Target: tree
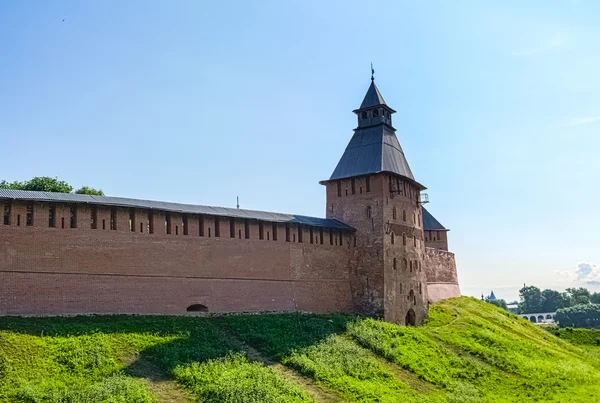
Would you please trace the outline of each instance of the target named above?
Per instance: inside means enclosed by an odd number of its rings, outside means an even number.
[[[595,292],[591,295],[590,300],[590,302],[596,304],[600,304],[600,293]]]
[[[585,288],[582,287],[578,288],[566,288],[566,292],[570,297],[572,306],[577,305],[583,304],[587,304],[591,303],[591,295],[590,291]]]
[[[556,319],[561,327],[574,327],[595,328],[600,327],[600,305],[596,304],[591,304],[581,304],[566,308],[559,309],[556,314]]]
[[[519,291],[520,299],[519,307],[520,309],[520,313],[531,313],[542,312],[543,300],[542,292],[538,287],[532,286],[525,286]]]
[[[35,177],[30,180],[22,182],[16,181],[12,182],[8,182],[4,180],[0,181],[0,188],[8,189],[21,190],[39,191],[63,193],[71,193],[93,195],[104,196],[103,190],[95,189],[87,186],[83,186],[79,189],[73,192],[73,187],[66,182],[58,180],[58,178],[44,177]]]
[[[86,186],[82,186],[81,188],[76,190],[74,193],[78,194],[95,195],[100,196],[104,196],[104,192],[100,189],[96,189]]]
[[[35,177],[30,180],[22,182],[17,181],[10,183],[4,180],[0,182],[0,188],[19,190],[42,191],[48,192],[69,193],[73,192],[73,187],[63,181],[59,181],[58,178],[44,177]]]
[[[500,308],[504,309],[508,311],[508,309],[506,301],[503,299],[498,299],[490,301],[487,297],[485,301],[496,306]]]
[[[542,290],[542,295],[543,299],[541,312],[554,312],[558,309],[569,307],[571,304],[571,299],[569,293],[562,293],[558,291],[549,289]]]

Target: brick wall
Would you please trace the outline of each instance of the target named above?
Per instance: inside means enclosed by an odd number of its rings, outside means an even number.
[[[458,297],[461,295],[459,285],[456,268],[455,258],[454,254],[446,251],[427,247],[425,255],[425,270],[427,275],[428,289],[428,297],[430,302],[437,302],[441,300],[454,297]]]
[[[171,235],[166,235],[165,212],[152,211],[154,234],[148,234],[148,210],[135,210],[132,217],[129,209],[116,208],[116,230],[110,230],[111,208],[101,206],[97,208],[97,229],[92,229],[92,206],[77,205],[77,228],[70,228],[70,204],[35,203],[33,226],[25,226],[26,203],[12,203],[10,226],[0,225],[0,314],[134,313],[147,314],[184,314],[191,304],[204,304],[210,312],[265,311],[349,312],[353,311],[348,270],[351,253],[350,236],[344,244],[329,245],[329,230],[325,229],[323,245],[309,243],[309,228],[302,228],[303,242],[299,243],[297,226],[291,224],[290,231],[296,235],[295,242],[285,242],[285,224],[277,223],[278,240],[273,242],[271,223],[264,223],[264,240],[258,239],[258,221],[249,222],[249,239],[245,239],[245,220],[235,220],[236,238],[230,238],[230,220],[226,217],[220,217],[220,237],[215,237],[215,217],[204,216],[204,236],[199,235],[199,217],[188,216],[188,235],[184,235],[182,214],[170,213]],[[48,228],[49,213],[52,206],[55,212],[55,228]],[[130,217],[134,218],[134,231],[130,230]],[[335,240],[339,239],[339,232],[334,230]],[[19,214],[21,226],[16,225]]]

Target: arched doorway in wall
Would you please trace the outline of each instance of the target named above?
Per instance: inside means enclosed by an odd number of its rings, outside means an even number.
[[[208,307],[204,305],[200,304],[195,304],[188,306],[186,310],[187,312],[196,313],[204,313],[208,312]]]
[[[538,319],[538,323],[539,323],[543,322],[544,318],[544,317],[543,315],[539,315],[537,319]]]
[[[405,322],[406,326],[415,326],[416,324],[416,315],[413,309],[411,307],[407,313]]]
[[[535,316],[531,316],[530,319],[531,322],[533,323],[537,323],[536,317]]]

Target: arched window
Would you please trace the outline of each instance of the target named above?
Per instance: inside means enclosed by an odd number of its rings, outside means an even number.
[[[397,260],[395,257],[393,260],[393,269],[396,270],[397,268]]]
[[[402,270],[405,271],[407,270],[408,266],[408,260],[405,258],[403,258],[402,263]]]
[[[367,112],[362,112],[361,114],[361,118],[363,119],[367,119]]]
[[[529,318],[532,323],[537,323],[536,318],[535,316],[532,316]]]
[[[206,305],[198,304],[192,304],[194,305],[190,305],[186,310],[188,312],[208,312],[208,307],[204,306]]]
[[[414,291],[411,289],[410,291],[407,299],[414,304],[416,304],[416,297]]]
[[[406,234],[403,234],[403,245],[406,246],[407,242],[406,238]]]
[[[410,261],[409,264],[409,271],[412,272],[413,270],[413,261]]]
[[[543,315],[539,315],[537,319],[538,319],[538,323],[542,322],[544,319]]]
[[[371,218],[372,214],[372,210],[371,206],[367,206],[366,211],[367,218]]]
[[[395,242],[395,237],[393,232],[391,232],[391,244],[393,245]]]
[[[393,218],[394,220],[397,219],[397,209],[395,206],[393,209]]]
[[[403,210],[403,221],[406,221],[406,210]]]
[[[552,315],[548,314],[548,316],[547,314],[545,319],[547,319],[551,320],[552,319]]]

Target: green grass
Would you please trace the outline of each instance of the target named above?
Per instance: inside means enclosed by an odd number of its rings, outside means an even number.
[[[437,402],[464,403],[487,402],[590,402],[600,399],[600,330],[554,329],[554,334],[491,305],[469,298],[459,298],[432,305],[428,322],[419,328],[399,326],[372,319],[351,316],[287,314],[269,315],[237,315],[217,317],[177,317],[107,316],[64,318],[0,318],[0,402],[88,403],[155,402],[152,377],[135,371],[139,363],[147,363],[199,402],[312,402],[326,395],[347,402]]]

